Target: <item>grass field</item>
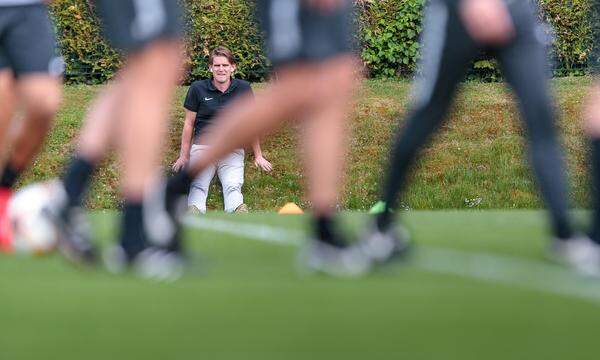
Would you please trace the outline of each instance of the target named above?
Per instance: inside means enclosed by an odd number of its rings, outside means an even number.
[[[456,209],[539,208],[541,204],[530,172],[523,155],[523,132],[516,107],[505,84],[472,82],[464,84],[447,125],[427,149],[411,180],[411,187],[402,200],[404,205],[412,209]],[[392,136],[396,128],[402,125],[403,117],[408,107],[409,82],[394,80],[368,80],[357,97],[357,106],[351,121],[351,138],[348,156],[347,180],[340,202],[342,209],[365,210],[378,200],[380,181]],[[246,201],[252,210],[273,211],[291,200],[306,208],[310,205],[303,192],[304,172],[300,166],[295,148],[296,140],[294,128],[287,126],[265,139],[263,146],[267,158],[273,162],[274,171],[268,174],[258,171],[252,164],[252,155],[247,156],[244,192]],[[576,208],[586,208],[589,204],[589,200],[586,172],[586,151],[581,126],[581,105],[591,79],[587,77],[556,79],[552,81],[560,114],[561,138],[566,150],[572,184],[571,199]],[[23,183],[58,176],[73,148],[72,141],[80,126],[88,104],[100,88],[93,86],[65,86],[65,102],[44,151],[23,179]],[[94,209],[115,209],[119,204],[118,163],[112,159],[99,172],[88,203]],[[183,121],[182,101],[187,89],[181,86],[173,103],[166,155],[163,163],[166,169],[177,157]],[[219,186],[214,185],[211,189],[208,203],[209,209],[223,209]]]
[[[260,213],[235,216],[216,213],[206,217],[188,218],[185,236],[194,261],[189,273],[180,281],[168,284],[143,281],[130,275],[114,276],[102,271],[76,271],[57,257],[35,259],[3,256],[0,265],[0,359],[401,359],[589,359],[597,355],[600,314],[600,281],[583,278],[545,260],[545,218],[542,212],[530,210],[504,211],[413,211],[401,213],[419,246],[408,264],[393,264],[357,281],[300,275],[293,264],[307,218]],[[96,212],[92,218],[98,238],[106,245],[113,236],[115,215],[109,212]],[[358,233],[364,226],[365,214],[349,212],[342,217],[349,233]]]

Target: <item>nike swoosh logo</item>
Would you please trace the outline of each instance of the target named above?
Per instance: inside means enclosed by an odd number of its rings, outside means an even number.
[[[206,97],[203,99],[206,101],[212,100],[214,98],[210,97],[211,98]]]

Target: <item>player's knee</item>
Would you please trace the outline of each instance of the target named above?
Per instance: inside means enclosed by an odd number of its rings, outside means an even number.
[[[52,82],[43,82],[39,84],[32,84],[29,86],[23,88],[22,94],[25,111],[31,116],[48,123],[50,122],[58,110],[62,100],[61,90],[59,85]]]

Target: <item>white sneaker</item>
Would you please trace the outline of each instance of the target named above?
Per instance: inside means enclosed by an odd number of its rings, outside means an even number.
[[[410,249],[409,232],[403,227],[391,228],[383,232],[379,230],[377,226],[374,223],[371,227],[371,231],[367,233],[359,243],[358,245],[363,252],[374,262],[379,263],[384,263],[396,258],[404,256]]]
[[[312,272],[317,272],[338,277],[358,277],[368,272],[370,268],[370,260],[357,246],[351,246],[342,248],[334,246],[318,240],[310,240],[306,246],[301,251],[299,257],[300,266]]]
[[[582,235],[578,235],[566,240],[555,239],[551,247],[551,251],[553,258],[559,262],[572,268],[583,275],[596,277],[600,277],[600,245],[591,240],[588,236]]]

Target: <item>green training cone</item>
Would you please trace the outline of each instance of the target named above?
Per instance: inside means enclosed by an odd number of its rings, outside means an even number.
[[[381,213],[385,210],[386,204],[384,201],[379,201],[373,205],[368,212],[370,214],[377,214]]]

